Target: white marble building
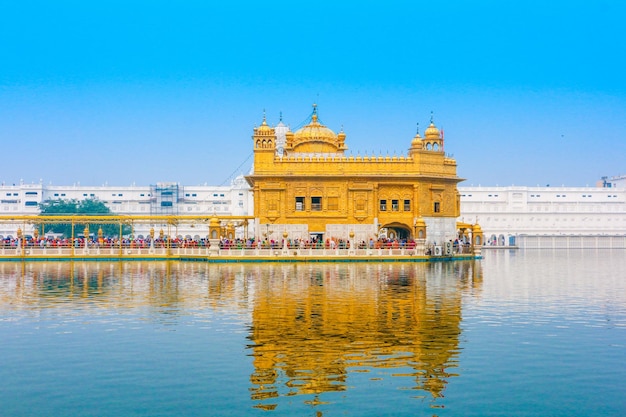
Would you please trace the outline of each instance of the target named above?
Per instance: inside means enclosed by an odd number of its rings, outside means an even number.
[[[519,186],[499,187],[458,187],[461,198],[461,221],[472,223],[477,222],[482,226],[487,245],[526,247],[626,247],[626,188],[617,186],[607,187],[523,187]]]
[[[238,176],[227,186],[212,186],[208,185],[182,186],[176,183],[159,183],[147,186],[95,186],[73,185],[65,186],[21,183],[12,185],[0,184],[0,215],[36,215],[40,213],[40,203],[51,200],[78,200],[93,199],[103,202],[114,214],[131,215],[165,215],[169,214],[186,215],[249,215],[253,201],[248,185],[243,176]],[[182,225],[175,232],[176,236],[203,238],[208,234],[208,229],[204,231]],[[22,226],[17,223],[7,222],[0,222],[0,238],[15,237],[17,228]],[[139,224],[134,232],[135,236],[146,236],[153,225],[157,231],[160,225]],[[26,225],[24,234],[32,234],[33,230],[32,225]]]

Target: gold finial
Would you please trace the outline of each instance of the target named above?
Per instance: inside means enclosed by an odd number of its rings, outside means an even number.
[[[434,117],[433,112],[431,109],[431,113],[430,122],[432,124],[434,124]]]
[[[415,123],[417,124],[417,128],[416,135],[419,135],[419,122]]]
[[[317,104],[315,103],[313,103],[313,109],[312,118],[312,122],[317,122],[318,117],[317,114]]]

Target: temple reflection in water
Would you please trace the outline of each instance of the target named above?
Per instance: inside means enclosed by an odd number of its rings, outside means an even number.
[[[80,309],[148,310],[147,318],[167,325],[181,320],[181,315],[200,316],[214,312],[234,314],[249,328],[247,353],[252,357],[253,370],[250,378],[250,395],[255,407],[270,410],[277,406],[281,397],[304,395],[303,401],[330,401],[321,394],[349,390],[350,378],[367,376],[370,380],[390,379],[401,381],[401,388],[416,390],[415,397],[435,399],[442,397],[447,384],[457,371],[463,295],[481,290],[482,274],[479,261],[463,261],[446,263],[381,263],[212,265],[200,263],[162,262],[141,263],[0,263],[0,274],[6,278],[0,284],[0,302],[17,310],[70,309],[77,304],[60,303],[61,298],[81,302]]]
[[[259,407],[271,409],[274,405],[268,399],[285,395],[312,394],[347,390],[349,373],[371,372],[376,369],[385,369],[394,376],[409,377],[412,382],[406,387],[423,391],[435,398],[440,397],[449,377],[453,376],[459,347],[462,289],[481,285],[480,263],[469,262],[395,265],[383,264],[297,265],[282,267],[278,271],[266,268],[258,268],[250,339],[255,371],[251,378],[253,399],[263,400]],[[428,280],[449,281],[434,285]]]

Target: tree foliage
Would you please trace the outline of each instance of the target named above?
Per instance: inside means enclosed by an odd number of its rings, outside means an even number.
[[[93,199],[89,199],[78,201],[74,199],[70,200],[60,200],[50,200],[40,204],[40,215],[52,216],[57,215],[114,215],[111,211],[103,202]],[[105,237],[119,236],[119,223],[104,223],[88,222],[90,235],[97,236],[97,232],[101,228]],[[44,232],[60,233],[65,237],[72,237],[72,225],[69,223],[49,223],[39,226],[39,233],[43,235]],[[87,223],[74,223],[74,236],[82,236]],[[124,225],[122,229],[122,234],[125,235],[131,232],[130,226]]]

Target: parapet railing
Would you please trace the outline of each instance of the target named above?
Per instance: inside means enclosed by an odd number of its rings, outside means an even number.
[[[470,246],[459,246],[448,252],[432,245],[419,247],[414,245],[399,247],[392,245],[384,247],[337,247],[333,248],[309,246],[298,247],[260,246],[231,246],[225,247],[213,246],[175,245],[171,246],[163,245],[136,245],[132,243],[123,243],[116,245],[81,244],[52,246],[28,245],[21,246],[13,245],[0,245],[0,258],[69,258],[134,258],[141,257],[152,258],[212,257],[260,258],[277,257],[343,257],[349,256],[364,257],[441,256],[470,255],[474,253]]]

